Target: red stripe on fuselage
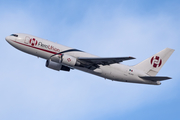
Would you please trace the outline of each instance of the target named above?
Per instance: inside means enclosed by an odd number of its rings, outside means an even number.
[[[51,51],[40,48],[35,47],[24,44],[16,41],[12,41],[14,42],[25,46],[33,48],[46,52],[53,54],[58,54],[55,52]]]

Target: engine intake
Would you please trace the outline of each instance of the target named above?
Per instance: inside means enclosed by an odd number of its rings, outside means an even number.
[[[66,66],[62,65],[62,63],[52,62],[54,61],[48,60],[46,62],[46,67],[50,68],[54,70],[60,71],[61,70],[66,71],[70,71],[70,68]]]

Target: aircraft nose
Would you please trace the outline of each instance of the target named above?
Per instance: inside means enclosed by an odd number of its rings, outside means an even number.
[[[10,41],[10,36],[8,36],[4,39],[8,42]]]

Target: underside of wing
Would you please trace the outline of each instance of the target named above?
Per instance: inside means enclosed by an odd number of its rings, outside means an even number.
[[[145,80],[157,81],[161,81],[171,79],[170,77],[156,76],[138,76],[141,78]]]
[[[132,57],[121,57],[107,58],[87,58],[79,57],[78,60],[83,61],[87,63],[101,65],[107,65],[115,63],[124,62],[122,61],[134,59],[136,58]]]

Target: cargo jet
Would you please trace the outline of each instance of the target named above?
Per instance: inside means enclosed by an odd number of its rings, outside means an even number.
[[[77,49],[75,49],[58,44],[38,37],[27,34],[12,34],[10,35],[5,38],[7,42],[16,48],[22,51],[32,55],[46,59],[46,67],[47,67],[54,70],[61,71],[59,70],[65,71],[69,71],[72,69],[77,69],[86,72],[108,79],[115,81],[125,82],[138,83],[145,84],[160,85],[163,80],[171,79],[170,77],[160,76],[156,76],[156,75],[171,55],[174,51],[173,49],[167,48],[161,51],[147,59],[138,64],[134,66],[127,66],[120,63],[124,61],[135,59],[134,57],[119,57],[105,58],[96,56]]]

